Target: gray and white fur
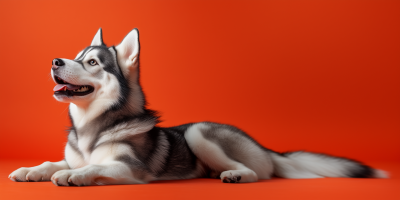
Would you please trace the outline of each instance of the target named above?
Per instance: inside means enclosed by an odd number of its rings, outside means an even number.
[[[132,30],[119,45],[108,47],[103,43],[102,30],[99,29],[90,46],[81,51],[74,60],[54,58],[51,73],[56,86],[54,90],[54,98],[60,102],[69,103],[69,113],[72,125],[69,131],[68,140],[65,149],[65,159],[58,162],[46,162],[38,166],[18,169],[10,174],[9,178],[14,181],[51,181],[58,186],[76,186],[122,184],[140,184],[158,180],[188,179],[205,177],[218,178],[225,183],[236,183],[255,182],[261,179],[269,179],[273,176],[296,179],[330,177],[387,178],[385,171],[373,169],[354,160],[301,151],[296,152],[282,153],[275,152],[262,146],[244,132],[234,126],[209,122],[192,123],[168,128],[157,126],[158,120],[157,113],[146,108],[146,101],[139,80],[139,63],[140,53],[139,34],[137,29]]]

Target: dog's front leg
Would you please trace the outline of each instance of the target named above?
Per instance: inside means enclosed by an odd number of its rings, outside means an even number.
[[[19,182],[27,182],[46,181],[50,181],[50,179],[54,173],[60,170],[69,169],[68,163],[64,160],[63,161],[55,162],[44,162],[43,164],[33,167],[28,168],[24,167],[18,169],[13,172],[9,175],[9,177],[12,181]]]
[[[125,163],[117,161],[110,161],[103,164],[91,164],[81,168],[75,169],[66,170],[62,170],[57,172],[51,177],[51,181],[57,186],[79,186],[98,185],[121,184],[142,184],[146,182],[135,179],[129,167]]]

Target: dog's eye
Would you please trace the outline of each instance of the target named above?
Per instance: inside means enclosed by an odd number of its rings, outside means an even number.
[[[97,64],[96,60],[92,59],[91,60],[90,59],[88,63],[92,66],[97,65]]]

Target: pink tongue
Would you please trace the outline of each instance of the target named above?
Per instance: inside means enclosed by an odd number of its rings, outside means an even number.
[[[65,86],[68,90],[73,90],[81,88],[79,87],[81,86],[77,86],[69,84],[57,84],[53,89],[53,91],[59,91],[64,90]]]

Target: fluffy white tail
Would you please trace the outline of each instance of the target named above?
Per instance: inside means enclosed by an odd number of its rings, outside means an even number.
[[[272,153],[272,158],[274,165],[274,174],[279,177],[286,178],[296,179],[311,178],[334,177],[370,178],[389,178],[385,171],[374,169],[359,162],[344,158],[329,156],[329,155],[313,153],[301,151],[293,152],[281,154],[277,153]]]

